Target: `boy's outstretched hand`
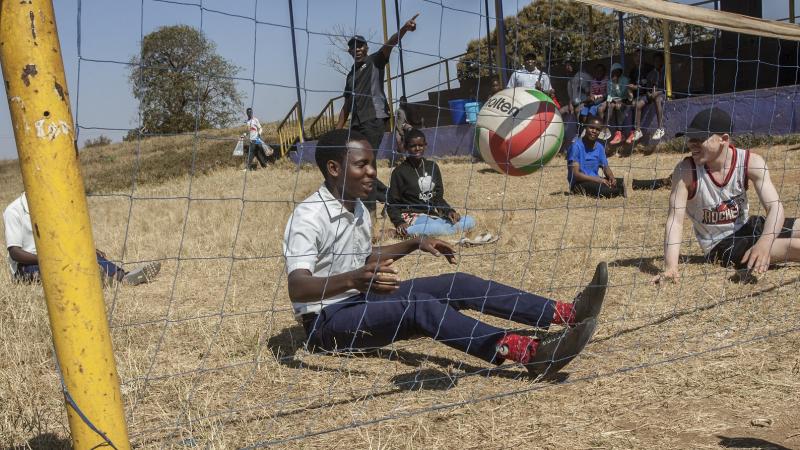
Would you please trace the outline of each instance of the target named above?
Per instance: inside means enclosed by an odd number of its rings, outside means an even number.
[[[397,275],[398,271],[392,266],[394,259],[388,259],[386,260],[372,262],[352,272],[353,276],[351,280],[354,289],[356,289],[360,292],[365,293],[368,291],[380,294],[388,294],[393,292],[399,288],[400,280]]]
[[[450,264],[456,264],[456,250],[451,244],[435,238],[421,238],[419,245],[419,250],[422,251],[427,252],[437,257],[444,256]]]

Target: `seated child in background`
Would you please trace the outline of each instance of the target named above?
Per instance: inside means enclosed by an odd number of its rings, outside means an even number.
[[[592,197],[599,197],[608,198],[627,195],[623,179],[615,177],[608,163],[603,145],[598,139],[599,134],[602,127],[602,122],[599,117],[591,116],[586,120],[584,136],[580,139],[576,139],[570,147],[567,155],[568,167],[567,177],[571,193],[582,194]],[[632,185],[633,189],[657,189],[670,184],[664,178],[654,180],[633,180]],[[599,175],[602,168],[603,176]]]
[[[631,100],[630,102],[631,93],[628,87],[630,83],[629,79],[623,75],[623,66],[618,63],[614,63],[611,68],[611,76],[608,81],[607,92],[607,97],[605,106],[606,114],[606,126],[613,135],[609,145],[620,145],[623,141],[623,131],[626,109],[630,108]]]
[[[603,119],[606,110],[605,103],[607,92],[608,77],[606,73],[607,69],[603,63],[597,63],[593,70],[593,77],[590,83],[590,91],[587,104],[587,108],[584,109],[587,116],[597,116]],[[610,138],[610,133],[604,129],[600,136],[601,141]]]
[[[435,162],[426,160],[423,156],[427,148],[426,136],[418,129],[413,128],[405,132],[404,136],[405,160],[392,172],[386,207],[389,216],[399,236],[420,235],[447,235],[469,230],[475,226],[475,220],[469,216],[461,217],[444,199],[444,190],[440,168]]]

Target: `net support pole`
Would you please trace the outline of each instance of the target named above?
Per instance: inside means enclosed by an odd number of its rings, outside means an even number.
[[[400,38],[400,12],[398,0],[394,0],[395,14],[395,19],[398,36],[399,66],[399,73],[401,81],[402,96],[406,97],[406,86],[405,81],[404,62],[403,55],[402,38]]]
[[[665,81],[666,94],[667,98],[671,99],[673,95],[672,89],[671,62],[671,44],[670,37],[669,22],[663,19],[662,24],[662,30],[664,46]]]
[[[302,110],[302,100],[300,87],[298,62],[297,53],[295,32],[296,32],[294,21],[293,6],[293,0],[288,0],[289,11],[291,32],[291,38],[293,55],[294,71],[296,87],[297,107],[299,142],[304,142],[305,137],[304,128],[304,120]]]
[[[624,12],[618,10],[618,30],[619,38],[620,64],[625,68],[625,52],[626,54],[625,45],[624,19]]]
[[[795,1],[796,0],[789,0],[789,19],[790,23],[794,23],[796,22]]]
[[[0,57],[25,191],[27,196],[54,346],[62,378],[72,442],[75,449],[107,448],[130,449],[116,366],[112,347],[82,176],[79,166],[74,126],[52,0],[33,0],[21,1],[1,0],[0,5]]]
[[[501,85],[505,86],[508,80],[508,75],[507,58],[505,36],[505,28],[503,12],[502,0],[495,0],[496,28],[498,48],[498,63],[501,80]]]
[[[491,43],[490,36],[490,28],[489,5],[489,0],[484,0],[485,16],[486,35],[487,51],[487,60],[489,63],[490,70],[489,71],[490,77],[494,71],[492,67],[493,62],[492,57]],[[480,71],[480,67],[478,70]]]
[[[391,66],[387,61],[386,68],[387,99],[390,106],[389,123],[389,129],[394,130],[394,115],[392,112],[393,99],[391,81]],[[382,21],[384,42],[387,42],[389,38],[388,33],[387,19],[386,0],[381,0],[382,12]]]

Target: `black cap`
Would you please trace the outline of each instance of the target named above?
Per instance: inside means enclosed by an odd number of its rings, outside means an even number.
[[[676,133],[675,137],[685,136],[690,139],[706,139],[714,134],[728,134],[732,132],[732,121],[730,115],[726,112],[718,108],[710,108],[698,112],[694,117],[685,132]]]
[[[347,43],[348,47],[353,47],[356,43],[360,43],[367,44],[366,40],[363,36],[359,35],[354,35],[353,37],[349,39]]]

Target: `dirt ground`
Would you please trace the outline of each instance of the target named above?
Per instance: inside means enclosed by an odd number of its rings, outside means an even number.
[[[286,290],[280,239],[292,208],[320,185],[320,174],[313,168],[298,170],[286,165],[248,173],[225,167],[195,178],[183,177],[163,183],[89,197],[97,247],[131,267],[145,261],[162,260],[164,267],[156,282],[137,287],[111,286],[105,293],[132,441],[140,448],[228,448],[267,445],[291,448],[700,448],[800,448],[800,356],[800,265],[776,266],[754,284],[735,283],[732,271],[703,263],[689,223],[685,223],[680,282],[656,287],[648,282],[660,267],[668,191],[635,191],[628,199],[595,200],[566,194],[565,161],[557,158],[545,169],[520,179],[498,175],[480,163],[442,162],[448,201],[479,221],[476,232],[489,231],[501,237],[496,244],[462,250],[455,268],[430,256],[412,255],[397,263],[405,279],[460,270],[554,298],[569,300],[587,283],[597,262],[609,261],[611,282],[597,334],[586,350],[553,381],[534,383],[519,366],[506,365],[496,368],[427,339],[400,342],[376,354],[354,356],[309,354],[302,347],[303,331],[293,318]],[[0,446],[11,448],[59,448],[67,445],[68,431],[53,358],[42,287],[14,284],[7,271],[0,271],[0,399]],[[766,157],[789,217],[800,213],[800,147],[784,146],[757,150]],[[617,177],[650,178],[667,176],[681,154],[636,155],[609,159]],[[3,176],[0,203],[8,204],[22,189],[19,177]],[[751,188],[751,215],[762,211]],[[519,327],[499,319],[485,318],[497,325]],[[379,176],[388,181],[385,163]],[[389,223],[379,219],[377,231]]]

